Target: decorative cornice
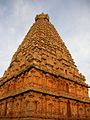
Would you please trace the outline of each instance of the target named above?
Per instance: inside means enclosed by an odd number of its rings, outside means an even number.
[[[33,91],[37,92],[48,95],[54,96],[60,98],[60,97],[72,100],[75,100],[79,102],[90,104],[90,100],[88,99],[79,99],[81,98],[70,96],[72,95],[65,94],[62,92],[58,93],[56,92],[52,92],[48,90],[46,90],[42,88],[38,88],[31,86],[33,85],[30,86],[29,84],[28,86],[24,86],[24,87],[19,89],[18,91],[18,89],[14,91],[9,92],[9,93],[4,96],[1,97],[0,100],[1,101],[6,99],[9,98],[19,95],[25,93],[29,91]]]

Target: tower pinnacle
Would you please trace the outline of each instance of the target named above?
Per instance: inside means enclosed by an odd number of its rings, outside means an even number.
[[[35,18],[35,22],[36,21],[39,19],[47,19],[49,22],[49,18],[48,14],[40,13],[42,14],[37,14]]]

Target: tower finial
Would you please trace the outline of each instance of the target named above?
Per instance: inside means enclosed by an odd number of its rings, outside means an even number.
[[[47,19],[49,22],[49,18],[48,14],[40,13],[42,14],[36,15],[35,20],[36,21],[39,19]]]

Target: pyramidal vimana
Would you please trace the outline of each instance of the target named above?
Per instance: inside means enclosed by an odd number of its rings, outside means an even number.
[[[0,120],[70,120],[90,120],[90,99],[88,94],[88,90],[89,86],[85,82],[85,78],[79,71],[73,60],[71,55],[62,39],[61,38],[52,24],[50,23],[48,14],[43,13],[35,16],[35,22],[32,26],[19,47],[13,56],[10,64],[8,68],[0,80]]]

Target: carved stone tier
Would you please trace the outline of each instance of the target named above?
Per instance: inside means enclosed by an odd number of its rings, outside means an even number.
[[[36,15],[35,20],[35,22],[25,37],[23,41],[13,56],[10,65],[6,71],[5,72],[2,78],[0,78],[0,120],[77,120],[78,118],[81,120],[90,120],[90,99],[88,93],[88,87],[89,87],[85,82],[85,77],[80,73],[76,66],[74,61],[65,44],[61,38],[52,24],[50,23],[48,14],[43,13],[39,15]]]

